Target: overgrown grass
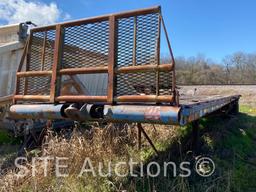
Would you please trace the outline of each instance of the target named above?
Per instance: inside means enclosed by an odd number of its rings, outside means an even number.
[[[240,114],[228,119],[223,119],[223,117],[219,117],[203,119],[201,123],[206,130],[201,138],[203,139],[201,148],[206,150],[213,158],[216,164],[217,170],[217,176],[216,174],[217,181],[211,184],[211,191],[256,191],[256,182],[255,184],[256,176],[256,109],[249,106],[240,106]],[[200,188],[206,189],[205,185],[205,181],[191,184],[197,189]],[[219,186],[219,182],[222,182],[221,186]],[[206,183],[210,181],[207,180]]]
[[[256,110],[249,106],[241,106],[239,115],[231,117],[217,117],[205,118],[200,121],[200,144],[199,155],[211,157],[216,164],[216,171],[213,176],[206,178],[200,177],[193,172],[191,177],[187,178],[175,177],[169,173],[166,178],[162,174],[158,177],[152,178],[146,176],[134,178],[129,176],[125,178],[120,178],[115,176],[103,177],[94,177],[89,174],[77,177],[85,158],[88,157],[96,164],[100,161],[105,163],[110,162],[127,161],[131,158],[135,161],[143,161],[145,165],[153,160],[159,162],[160,166],[165,161],[173,161],[178,163],[184,160],[195,162],[196,156],[191,151],[191,138],[189,137],[191,133],[191,126],[181,128],[177,127],[157,126],[156,131],[152,125],[144,125],[147,132],[160,152],[160,156],[156,157],[154,152],[144,138],[142,145],[143,147],[141,151],[137,150],[136,141],[136,127],[129,125],[122,126],[118,125],[112,125],[103,129],[95,127],[89,131],[84,131],[82,135],[77,131],[70,140],[55,136],[49,136],[39,156],[69,157],[67,163],[71,169],[68,177],[62,178],[56,178],[54,174],[54,166],[50,164],[51,170],[48,177],[43,177],[42,172],[38,173],[37,177],[26,177],[21,179],[14,176],[12,171],[0,180],[0,184],[3,190],[14,191],[118,191],[122,190],[135,191],[170,191],[185,192],[190,191],[199,192],[204,191],[211,192],[215,191],[219,192],[226,191],[256,191]],[[27,162],[26,167],[31,170],[31,162]],[[127,167],[123,167],[123,171],[127,171]],[[40,163],[36,166],[40,167]]]
[[[232,176],[231,180],[234,191],[256,191],[256,131],[256,108],[252,108],[248,106],[241,106],[241,114],[237,117],[238,119],[233,123],[229,129],[230,130],[229,134],[225,138],[217,147],[227,148],[231,150],[233,156],[232,163],[228,162],[228,159],[224,159],[220,158],[220,161],[223,161],[223,164],[227,163],[227,166],[230,171]]]
[[[5,145],[5,144],[9,145],[13,145],[20,144],[21,142],[21,138],[17,137],[15,137],[10,133],[4,130],[1,130],[0,128],[0,148],[1,146],[1,145]]]
[[[12,142],[12,139],[6,131],[4,131],[0,130],[0,145],[10,143]]]

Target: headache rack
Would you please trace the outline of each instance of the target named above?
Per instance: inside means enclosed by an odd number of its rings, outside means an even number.
[[[32,29],[28,38],[17,74],[16,90],[14,96],[14,104],[10,109],[10,114],[13,118],[52,119],[64,119],[82,121],[129,122],[183,125],[215,112],[229,111],[238,112],[238,103],[240,95],[223,96],[215,95],[207,96],[191,95],[179,95],[176,89],[175,70],[175,63],[160,7],[151,8],[91,18]],[[167,46],[170,56],[168,63],[162,63],[160,56],[160,40],[167,40]],[[163,28],[163,33],[161,36],[161,28]]]
[[[14,103],[54,103],[73,102],[96,103],[104,103],[113,105],[121,103],[141,103],[178,105],[175,78],[175,64],[170,44],[159,6],[152,8],[114,14],[69,22],[43,27],[33,28],[28,38],[17,74],[16,90],[14,96]],[[161,27],[163,27],[170,53],[170,63],[160,63],[160,45]]]

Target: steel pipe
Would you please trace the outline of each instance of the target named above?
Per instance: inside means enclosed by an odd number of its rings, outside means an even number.
[[[108,67],[91,67],[87,68],[77,68],[61,69],[59,72],[59,74],[64,75],[71,75],[86,74],[101,73],[107,73],[108,71]]]
[[[66,117],[64,113],[65,108],[69,106],[68,105],[62,104],[57,105],[49,104],[39,104],[27,105],[29,104],[23,105],[18,105],[18,104],[10,107],[10,111],[9,114],[11,118],[20,119],[64,119]]]
[[[118,102],[163,102],[170,103],[174,100],[173,96],[164,96],[148,95],[126,95],[122,96],[119,96],[114,99]]]
[[[49,101],[50,97],[49,95],[15,95],[14,98],[14,100],[25,100],[40,101]]]
[[[173,65],[171,64],[163,64],[159,65],[140,65],[136,66],[122,67],[117,69],[116,72],[119,73],[136,73],[143,72],[160,71],[172,71],[173,69]]]
[[[62,27],[68,27],[85,24],[97,22],[104,21],[108,20],[111,15],[113,15],[117,18],[122,18],[134,16],[148,14],[160,12],[160,6],[156,6],[154,7],[149,8],[134,10],[135,11],[130,11],[113,14],[104,15],[85,19],[78,20],[65,22],[59,23]],[[56,25],[47,25],[49,26],[40,27],[36,27],[32,29],[31,28],[31,32],[38,32],[50,30],[54,30],[56,27]]]
[[[173,124],[171,125],[179,124],[180,108],[181,107],[163,106],[152,106],[130,105],[116,105],[118,106],[105,105],[104,108],[104,120],[116,122],[133,122],[146,123],[167,124]]]
[[[24,72],[17,72],[16,75],[18,77],[31,77],[44,76],[48,76],[52,75],[52,71],[26,71]]]
[[[49,104],[38,104],[36,105],[15,105],[11,106],[10,111],[10,117],[18,119],[28,119],[26,118],[35,119],[67,119],[81,121],[96,121],[101,120],[109,122],[130,122],[145,123],[168,124],[179,124],[180,118],[180,108],[178,107],[167,106],[139,105],[107,105],[85,104],[81,107],[76,107],[69,104],[61,104],[57,105]]]
[[[74,102],[105,102],[107,101],[107,97],[105,96],[92,96],[76,95],[70,95],[68,96],[58,96],[56,99],[56,101]]]

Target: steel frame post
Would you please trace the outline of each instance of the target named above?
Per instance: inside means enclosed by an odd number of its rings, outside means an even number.
[[[114,103],[114,99],[116,86],[116,77],[115,73],[116,61],[117,57],[116,59],[117,36],[117,25],[116,18],[113,14],[112,16],[109,16],[109,49],[108,68],[108,88],[107,97],[107,101],[109,104],[113,104]]]
[[[62,48],[64,36],[64,30],[62,27],[62,25],[57,25],[56,28],[56,35],[54,49],[54,57],[52,69],[51,90],[50,88],[50,102],[54,103],[55,101],[56,103],[56,97],[59,96],[60,92],[60,78],[61,78],[58,72],[60,70],[61,66]]]
[[[168,34],[167,29],[165,25],[164,19],[163,19],[162,15],[160,15],[162,24],[164,31],[167,42],[167,43],[171,57],[173,67],[172,72],[173,72],[172,79],[172,90],[174,98],[175,103],[178,107],[179,103],[179,95],[177,90],[176,89],[176,82],[175,65],[175,61],[171,46],[171,45]]]
[[[160,65],[160,42],[161,38],[160,40],[161,36],[161,9],[159,9],[158,25],[158,34],[156,48],[156,56],[157,62],[156,60],[157,64],[156,62],[157,67],[161,66]],[[158,70],[156,72],[156,95],[159,96],[159,92],[160,86],[159,88],[160,78],[160,74],[159,67]]]
[[[25,71],[29,71],[30,66],[31,50],[33,35],[33,33],[31,33],[29,37],[28,44],[28,46],[26,56],[26,62]],[[26,76],[25,78],[24,88],[23,92],[24,90],[23,94],[26,95],[27,95],[27,91],[28,81]]]

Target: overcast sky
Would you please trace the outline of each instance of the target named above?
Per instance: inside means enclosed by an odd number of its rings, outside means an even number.
[[[62,21],[82,18],[133,9],[142,8],[158,5],[162,6],[163,15],[166,21],[167,26],[173,49],[175,56],[196,56],[199,52],[216,61],[221,61],[223,57],[237,51],[252,52],[256,52],[256,0],[75,0],[0,0],[0,25],[27,21],[30,20],[40,25],[44,25]],[[163,52],[167,51],[166,43],[163,42],[161,47]]]

